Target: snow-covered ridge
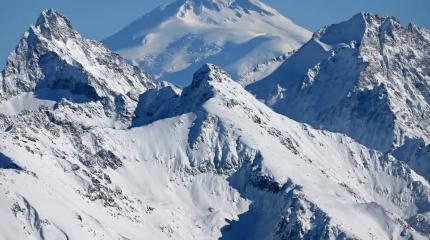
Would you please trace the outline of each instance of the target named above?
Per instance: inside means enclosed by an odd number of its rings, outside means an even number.
[[[312,39],[293,55],[272,75],[248,88],[252,92],[272,106],[274,110],[300,121],[306,122],[316,127],[345,133],[367,146],[386,152],[395,151],[398,158],[410,163],[412,167],[429,179],[430,165],[421,162],[428,156],[419,149],[429,144],[430,131],[427,117],[430,110],[428,94],[430,74],[428,70],[430,65],[429,51],[430,41],[430,30],[411,24],[404,27],[393,17],[385,17],[367,13],[359,13],[346,22],[326,27],[316,32]]]
[[[257,0],[180,0],[156,9],[127,26],[122,30],[103,41],[109,48],[116,51],[124,57],[139,65],[156,78],[167,80],[183,85],[188,85],[193,73],[202,65],[207,62],[212,62],[222,67],[236,80],[254,69],[258,65],[296,49],[309,39],[311,35],[308,31],[296,25],[289,19]]]

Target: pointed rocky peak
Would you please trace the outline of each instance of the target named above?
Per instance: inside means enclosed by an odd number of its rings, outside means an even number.
[[[128,64],[122,57],[112,52],[96,41],[82,38],[72,27],[68,19],[54,10],[47,10],[42,12],[35,25],[26,32],[17,47],[9,56],[3,74],[3,79],[1,87],[3,98],[7,99],[13,96],[17,96],[23,93],[51,90],[58,92],[63,90],[69,92],[72,96],[82,95],[91,100],[96,100],[106,97],[112,99],[120,95],[126,95],[133,91],[140,93],[146,89],[156,86],[140,68]]]
[[[256,99],[239,84],[231,79],[226,72],[216,65],[212,64],[205,64],[199,70],[195,72],[191,85],[183,89],[183,91],[179,91],[171,86],[167,86],[163,88],[158,88],[144,92],[139,98],[139,103],[135,115],[137,116],[133,125],[138,126],[162,119],[180,115],[184,113],[201,111],[207,102],[215,103],[223,108],[231,108],[240,104],[244,109],[246,105],[257,105],[261,103]]]
[[[181,98],[181,101],[188,106],[190,102],[193,105],[200,105],[209,99],[213,97],[221,95],[225,95],[232,91],[238,87],[242,87],[238,83],[234,82],[226,72],[216,65],[212,64],[204,64],[199,70],[195,72],[192,82],[188,87],[184,88]]]
[[[58,12],[52,9],[50,9],[42,12],[38,18],[36,22],[34,27],[39,30],[42,35],[48,39],[52,39],[52,37],[59,39],[63,39],[67,37],[75,37],[80,35],[75,31],[74,31],[72,26],[69,20],[64,16]]]
[[[190,88],[193,89],[200,88],[203,86],[213,86],[215,82],[216,83],[220,83],[230,81],[232,81],[230,76],[222,69],[216,65],[207,63],[208,64],[205,64],[198,70],[194,73],[192,82]]]
[[[72,27],[70,21],[64,16],[55,10],[51,9],[47,10],[42,11],[37,20],[35,26],[38,27],[63,28],[72,29]]]
[[[392,17],[391,17],[384,19],[380,26],[380,31],[385,32],[389,32],[391,33],[396,30],[402,27],[400,23],[401,22],[398,22],[396,18]]]
[[[365,18],[365,21],[367,25],[367,27],[373,27],[371,26],[378,27],[388,23],[392,25],[399,26],[400,26],[400,22],[393,16],[384,16],[376,14],[365,12],[364,13],[360,13],[356,15],[361,15],[364,20]]]
[[[375,31],[377,32],[397,28],[401,26],[399,22],[393,17],[387,17],[374,14],[366,12],[362,12],[355,15],[347,21],[342,22],[338,24],[334,24],[323,28],[314,34],[314,38],[318,39],[325,44],[334,45],[341,43],[349,43],[353,41],[360,43],[365,35],[367,31]]]
[[[212,64],[204,64],[199,70],[195,72],[191,85],[185,88],[184,89],[181,96],[181,105],[189,105],[189,109],[195,108],[197,106],[201,106],[210,99],[216,99],[216,101],[225,102],[229,102],[231,101],[236,102],[236,98],[250,95],[240,84],[236,82],[222,69],[216,65]]]

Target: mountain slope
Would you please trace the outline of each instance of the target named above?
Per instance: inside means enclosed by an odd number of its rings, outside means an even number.
[[[367,146],[385,152],[392,152],[400,159],[409,163],[411,167],[427,178],[430,178],[430,164],[426,163],[429,156],[426,151],[430,136],[428,116],[430,108],[428,94],[430,75],[430,60],[429,56],[430,30],[412,25],[403,28],[395,18],[362,13],[345,22],[327,27],[315,33],[312,39],[293,55],[272,75],[248,88],[252,92],[260,99],[264,100],[276,111],[299,121],[309,123],[315,127],[345,133]]]
[[[58,104],[54,109],[42,109],[1,118],[1,142],[2,162],[8,162],[0,170],[1,211],[6,214],[1,234],[5,237],[21,234],[22,238],[57,239],[134,239],[144,236],[160,239],[238,239],[337,239],[341,238],[376,239],[396,238],[401,239],[422,239],[429,234],[426,229],[430,187],[426,181],[392,157],[368,149],[341,135],[313,129],[277,114],[258,101],[216,66],[206,65],[197,72],[191,85],[181,92],[169,87],[144,92],[140,98],[136,114],[138,120],[130,130],[110,127],[84,113],[91,109],[87,103]],[[164,103],[152,102],[158,105],[155,112],[147,98],[154,95],[162,96]],[[87,127],[88,118],[93,119],[93,126]]]
[[[183,85],[188,85],[193,73],[204,63],[211,62],[219,65],[225,69],[237,80],[244,77],[243,82],[248,83],[263,77],[249,74],[260,64],[265,63],[298,48],[310,38],[310,33],[292,22],[273,9],[256,0],[179,0],[171,4],[156,9],[132,23],[119,32],[103,41],[109,48],[116,51],[126,58],[138,64],[156,78],[167,80]]]

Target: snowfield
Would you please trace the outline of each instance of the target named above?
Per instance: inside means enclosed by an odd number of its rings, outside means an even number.
[[[301,80],[303,62],[312,67],[304,87],[312,87],[327,79],[324,71],[332,73],[343,66],[364,61],[374,64],[373,59],[362,61],[360,57],[336,60],[340,66],[334,63],[317,63],[330,56],[358,56],[356,44],[336,46],[332,41],[345,41],[323,36],[325,32],[335,33],[350,28],[341,24],[339,31],[335,26],[316,33],[313,39],[290,57],[285,56],[271,62],[276,65],[285,62],[273,74],[278,78],[261,80],[265,87],[257,88],[259,82],[249,85],[250,93],[216,64],[201,64],[184,89],[170,83],[151,80],[145,73],[99,43],[81,37],[66,18],[54,10],[46,10],[25,34],[14,52],[9,56],[5,69],[0,76],[0,210],[2,221],[0,225],[0,239],[234,239],[276,240],[287,239],[381,239],[430,239],[430,185],[417,167],[399,156],[398,152],[376,147],[346,131],[330,132],[328,125],[315,126],[314,122],[304,123],[288,118],[289,112],[275,106],[290,106],[287,92]],[[186,4],[198,7],[203,12],[210,8],[223,12],[227,8],[241,9],[251,15],[264,10],[263,15],[273,11],[255,1],[186,0]],[[337,100],[326,96],[314,89],[321,104]],[[374,14],[360,14],[352,19],[361,18],[375,18]],[[259,66],[271,65],[264,59],[260,59]],[[303,105],[312,102],[313,98],[303,98]],[[294,71],[289,75],[282,75],[279,71]],[[367,113],[368,105],[363,106],[364,110],[355,114]],[[268,89],[278,91],[276,96],[271,95]],[[372,76],[368,71],[365,75],[370,82]],[[256,98],[265,99],[269,106]],[[310,109],[304,108],[303,114],[307,114]],[[384,115],[377,112],[375,119]],[[169,6],[155,11],[168,10]],[[193,14],[201,13],[193,8]],[[387,100],[377,95],[380,101]]]

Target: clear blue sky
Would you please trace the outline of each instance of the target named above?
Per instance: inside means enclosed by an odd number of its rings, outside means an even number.
[[[71,20],[74,27],[85,37],[100,40],[114,33],[135,19],[163,3],[172,2],[170,0],[56,0],[5,0],[0,3],[0,68],[4,65],[7,56],[18,42],[23,32],[27,30],[30,25],[34,23],[42,9],[53,8],[59,10]],[[362,10],[385,15],[395,16],[404,24],[412,21],[421,26],[430,27],[430,0],[262,0],[299,24],[313,31],[323,26],[345,20]]]

